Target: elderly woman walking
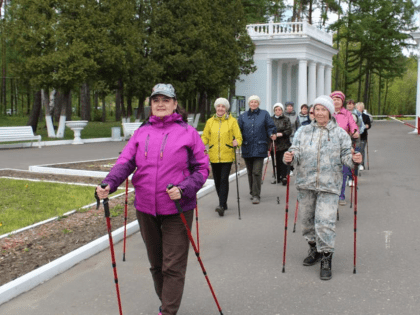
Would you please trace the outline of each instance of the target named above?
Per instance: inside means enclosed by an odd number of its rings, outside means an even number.
[[[352,114],[344,108],[345,96],[341,91],[335,91],[330,94],[330,96],[333,100],[334,108],[334,116],[338,125],[343,129],[349,134],[351,138],[355,139],[359,138],[359,129],[356,123],[353,118]],[[345,191],[347,179],[348,178],[352,179],[352,173],[350,168],[343,164],[343,178],[341,191],[339,201],[339,205],[343,206],[346,205],[345,196]]]
[[[236,147],[242,145],[242,136],[237,121],[229,112],[230,104],[226,98],[217,98],[214,104],[217,113],[207,121],[201,138],[204,144],[209,146],[209,155],[216,189],[219,200],[219,204],[215,210],[220,216],[224,216],[224,211],[228,209],[227,202],[229,190],[229,177],[232,164],[235,159]]]
[[[259,97],[255,95],[251,95],[248,100],[249,110],[241,115],[238,120],[238,123],[243,136],[242,155],[245,160],[248,174],[248,178],[251,198],[253,204],[260,204],[261,184],[263,164],[264,159],[267,155],[267,149],[268,141],[276,139],[276,127],[268,112],[259,108],[261,102]]]
[[[287,183],[287,166],[283,162],[283,155],[288,149],[291,145],[290,140],[290,136],[292,132],[292,127],[289,118],[284,115],[284,108],[281,103],[277,103],[273,105],[274,114],[272,117],[274,123],[276,127],[276,134],[277,138],[274,142],[275,148],[271,150],[271,155],[273,162],[273,170],[276,165],[275,171],[277,177],[273,179],[272,184],[282,183],[284,187]],[[274,150],[276,151],[275,158],[274,155]],[[276,160],[274,164],[274,159]]]
[[[193,221],[193,210],[196,204],[196,194],[205,182],[209,174],[209,161],[203,144],[197,131],[187,124],[187,117],[178,104],[174,88],[171,84],[157,84],[153,89],[150,97],[151,103],[151,115],[141,127],[135,131],[122,152],[114,166],[103,181],[107,185],[104,189],[98,186],[96,190],[100,199],[107,198],[109,193],[115,192],[120,184],[133,172],[132,184],[135,188],[135,199],[134,204],[141,234],[146,247],[152,276],[156,293],[161,302],[159,315],[175,315],[178,311],[183,293],[188,257],[189,241],[185,227],[175,205],[174,200],[179,200],[190,229]],[[173,189],[167,190],[168,184],[174,184]]]
[[[350,137],[332,118],[334,114],[334,107],[332,99],[328,96],[324,95],[314,100],[314,107],[315,119],[310,125],[302,126],[296,134],[293,144],[284,155],[284,162],[295,164],[297,171],[296,185],[298,190],[299,212],[302,216],[302,232],[310,247],[309,254],[303,261],[304,266],[310,266],[321,260],[320,278],[325,281],[332,278],[331,264],[335,245],[336,232],[335,227],[338,206],[338,202],[342,180],[342,164],[353,168],[353,162],[360,163],[362,158],[360,153],[352,154]]]

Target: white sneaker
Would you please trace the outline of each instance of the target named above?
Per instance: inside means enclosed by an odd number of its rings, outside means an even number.
[[[348,186],[350,187],[354,186],[354,181],[353,180],[349,180],[348,182]]]
[[[293,176],[293,171],[290,171],[289,175],[292,176]]]
[[[359,165],[359,169],[358,167],[359,171],[363,171],[364,170],[364,166],[363,165]]]

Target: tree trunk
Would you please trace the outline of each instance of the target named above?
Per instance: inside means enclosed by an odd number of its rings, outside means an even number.
[[[363,101],[365,105],[365,106],[367,110],[369,106],[368,101],[368,93],[370,80],[370,76],[369,75],[370,71],[368,66],[370,65],[368,64],[367,63],[365,78],[365,88],[364,92]]]
[[[378,114],[381,115],[381,98],[382,82],[382,78],[381,73],[380,71],[379,78],[379,82],[378,86],[379,84],[378,100]]]
[[[29,84],[27,84],[27,115],[31,114],[30,113],[30,102],[31,100],[30,95],[31,95],[30,93],[31,89]]]
[[[363,60],[363,56],[361,54],[360,59],[359,75],[358,92],[358,100],[362,99],[361,98],[361,91],[362,77],[361,73],[362,73]]]
[[[386,116],[388,112],[387,103],[387,99],[388,93],[389,81],[387,77],[386,81],[385,90],[384,105],[384,113]]]
[[[102,103],[102,116],[101,120],[102,122],[106,122],[106,109],[105,96],[105,92],[103,92],[101,93]]]
[[[146,97],[143,93],[140,93],[139,98],[138,110],[137,114],[136,119],[143,119],[143,120],[147,119],[146,115],[144,111],[144,104]]]
[[[119,88],[117,88],[116,93],[115,111],[115,120],[118,121],[116,122],[121,121],[121,92]]]
[[[63,93],[59,93],[58,103],[60,103],[60,112],[58,128],[56,137],[59,138],[64,138],[65,131],[65,127],[67,108],[69,106],[69,102],[68,102],[70,91],[69,92]]]
[[[313,0],[310,0],[309,3],[308,21],[308,23],[312,25],[312,16]]]
[[[81,119],[84,120],[91,121],[91,106],[90,95],[90,91],[88,83],[83,83],[81,89],[80,93],[81,113]]]
[[[52,113],[53,119],[53,121],[58,122],[60,118],[61,112],[63,105],[63,95],[61,92],[57,91],[54,104],[53,105]]]
[[[66,120],[69,120],[69,122],[72,118],[72,99],[72,91],[70,90],[69,92],[64,94],[64,99],[66,103]]]
[[[133,96],[131,90],[129,90],[127,97],[127,117],[131,117],[133,111],[132,110],[132,98]]]
[[[34,133],[36,133],[38,123],[41,111],[42,104],[41,99],[41,91],[38,91],[34,93],[34,103],[32,107],[32,110],[29,117],[27,125],[32,127]]]
[[[54,89],[49,96],[48,91],[44,90],[43,89],[41,94],[42,98],[42,107],[44,108],[45,114],[45,120],[48,136],[50,138],[55,138],[55,133],[51,115],[51,110],[50,108],[51,104],[54,104],[55,93]],[[51,96],[51,101],[50,99]]]

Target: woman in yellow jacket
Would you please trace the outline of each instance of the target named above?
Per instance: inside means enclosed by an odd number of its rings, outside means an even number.
[[[201,137],[204,144],[209,146],[209,156],[211,164],[214,182],[219,199],[219,204],[215,210],[220,216],[224,216],[224,211],[227,210],[227,201],[229,189],[229,177],[232,164],[235,159],[235,152],[234,147],[242,145],[242,136],[236,119],[228,113],[230,106],[228,99],[223,98],[218,98],[214,104],[216,111],[214,116],[207,120],[205,128]]]

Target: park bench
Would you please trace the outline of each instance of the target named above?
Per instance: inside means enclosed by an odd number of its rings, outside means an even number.
[[[15,126],[13,127],[0,127],[0,143],[2,142],[23,141],[34,140],[38,140],[38,147],[41,148],[41,135],[34,135],[33,130],[31,126]]]
[[[142,125],[142,122],[131,122],[129,123],[122,123],[123,128],[124,140],[125,140],[131,137],[138,128]]]

